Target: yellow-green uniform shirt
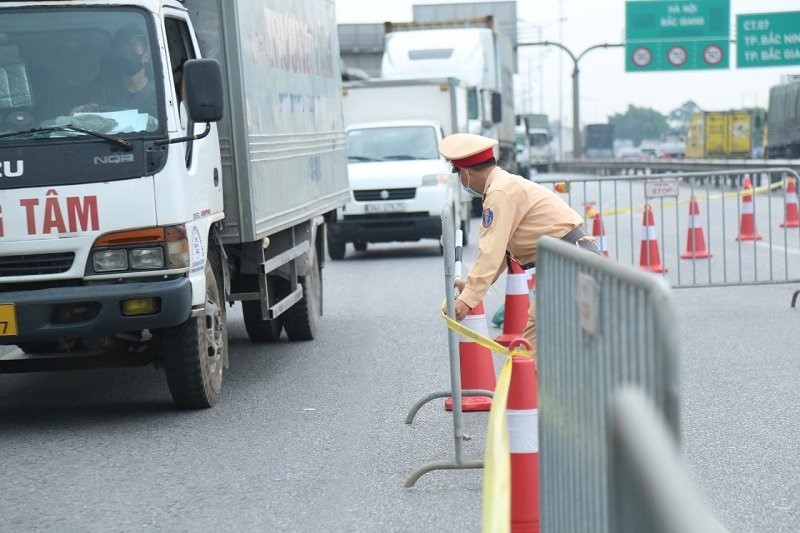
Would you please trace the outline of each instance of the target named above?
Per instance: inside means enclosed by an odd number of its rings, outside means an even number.
[[[483,299],[492,284],[506,267],[506,250],[516,257],[524,264],[535,263],[538,239],[544,235],[560,238],[573,229],[583,224],[583,218],[552,191],[538,184],[496,167],[489,175],[483,199],[483,212],[478,243],[478,252],[475,262],[467,276],[465,287],[458,299],[473,308]]]

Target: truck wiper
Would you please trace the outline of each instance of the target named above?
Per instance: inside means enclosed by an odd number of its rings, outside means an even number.
[[[44,127],[36,127],[24,130],[0,134],[0,139],[5,138],[28,134],[55,131],[73,131],[82,133],[106,140],[121,147],[126,151],[132,151],[133,145],[128,141],[114,136],[101,133],[69,124],[63,125]]]

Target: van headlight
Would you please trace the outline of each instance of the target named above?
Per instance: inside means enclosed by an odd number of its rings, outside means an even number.
[[[449,178],[449,174],[436,174],[434,175],[427,175],[423,176],[422,181],[422,186],[443,186],[447,184]]]

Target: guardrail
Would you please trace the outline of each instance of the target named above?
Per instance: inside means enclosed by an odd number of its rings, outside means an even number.
[[[788,168],[800,173],[800,160],[772,159],[658,159],[632,160],[597,159],[583,159],[558,161],[553,163],[553,172],[562,173],[572,172],[601,175],[638,174],[669,172],[691,172],[754,169],[765,169]],[[534,181],[539,181],[533,176]]]

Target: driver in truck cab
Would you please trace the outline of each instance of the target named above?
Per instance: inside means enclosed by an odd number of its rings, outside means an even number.
[[[147,38],[144,32],[133,26],[127,26],[118,31],[112,41],[111,52],[101,68],[100,74],[90,85],[88,90],[91,100],[72,109],[72,113],[90,113],[94,111],[111,111],[123,109],[136,109],[140,112],[153,116],[157,115],[155,83],[148,74],[148,68],[151,58]]]

